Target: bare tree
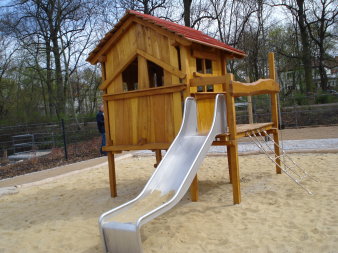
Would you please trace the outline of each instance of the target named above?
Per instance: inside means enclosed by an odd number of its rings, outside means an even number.
[[[332,30],[333,26],[337,24],[338,6],[336,1],[332,0],[313,0],[315,1],[310,1],[311,5],[309,9],[307,17],[305,20],[311,38],[314,42],[318,48],[318,59],[315,63],[318,67],[321,82],[321,86],[322,90],[327,90],[328,86],[328,79],[327,74],[325,68],[325,60],[328,60],[327,53],[328,45],[327,41],[335,37]]]
[[[295,19],[297,23],[299,29],[302,47],[301,52],[302,52],[301,57],[303,65],[304,71],[306,91],[309,92],[313,91],[314,85],[313,86],[312,65],[311,48],[309,35],[306,22],[306,9],[305,0],[282,0],[274,4],[274,6],[282,6],[286,8],[291,14]]]

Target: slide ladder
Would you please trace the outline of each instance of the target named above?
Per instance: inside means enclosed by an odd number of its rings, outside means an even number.
[[[202,135],[198,133],[197,124],[197,112],[195,99],[188,97],[185,102],[184,113],[181,128],[178,134],[155,171],[139,195],[134,199],[101,215],[99,222],[100,231],[105,251],[112,253],[135,253],[142,252],[140,232],[140,227],[175,206],[182,198],[188,190],[194,178],[216,135],[225,133],[227,129],[226,112],[226,105],[224,95],[218,94],[215,101],[215,106],[213,120],[211,128],[207,135]]]
[[[312,195],[312,192],[302,183],[308,178],[313,180],[317,182],[317,180],[312,176],[304,169],[297,165],[290,156],[286,153],[284,149],[280,147],[278,143],[277,144],[265,130],[261,131],[262,130],[255,130],[257,131],[252,131],[247,134],[251,141],[259,147],[270,160],[274,163],[289,177],[298,185],[306,191],[307,193]],[[275,145],[281,150],[281,155],[277,156],[273,149],[266,140],[271,141],[273,145]],[[277,163],[275,160],[279,158],[281,164]]]

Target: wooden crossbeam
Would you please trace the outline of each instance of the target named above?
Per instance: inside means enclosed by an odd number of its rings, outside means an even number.
[[[114,72],[111,77],[111,78],[104,80],[99,87],[99,89],[103,90],[107,88],[112,81],[128,67],[134,60],[137,56],[136,50],[134,50],[125,61],[121,63],[117,69],[116,68]]]
[[[182,79],[186,77],[186,74],[181,71],[177,68],[155,57],[149,54],[142,50],[138,49],[136,50],[137,54],[142,56],[148,60],[158,65],[164,69],[165,70]]]
[[[209,77],[203,76],[205,77],[198,77],[191,79],[190,80],[190,86],[194,87],[199,86],[203,86],[217,84],[222,84],[226,82],[226,76],[215,76]]]
[[[250,96],[254,95],[265,94],[278,93],[280,89],[278,84],[275,80],[271,79],[259,79],[258,81],[251,83],[244,83],[236,81],[231,81],[230,86],[230,93],[234,96],[236,97],[241,96]]]
[[[173,93],[183,91],[186,89],[186,84],[177,84],[179,85],[166,86],[144,89],[140,90],[136,90],[125,92],[120,93],[110,94],[103,95],[103,99],[104,101],[108,101],[126,99],[139,97],[150,96],[163,95],[161,94]]]

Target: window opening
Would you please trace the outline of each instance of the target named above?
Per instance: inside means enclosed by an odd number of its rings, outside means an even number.
[[[123,91],[128,91],[137,90],[138,88],[138,62],[137,57],[122,73]]]
[[[164,80],[164,73],[163,68],[154,63],[150,61],[147,61],[148,68],[149,84],[149,88],[158,87],[163,86]]]
[[[196,58],[196,72],[204,74],[211,74],[213,73],[212,66],[212,61],[208,59],[206,59]],[[209,85],[205,86],[198,86],[197,88],[197,92],[204,92],[206,88],[207,93],[208,92],[213,92],[214,90],[214,89],[213,85]]]
[[[203,63],[203,59],[197,58],[196,59],[196,71],[199,73],[204,73]]]
[[[207,59],[205,59],[205,73],[210,74],[214,73],[212,71],[212,61]]]

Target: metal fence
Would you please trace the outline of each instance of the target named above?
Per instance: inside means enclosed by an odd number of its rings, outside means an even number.
[[[338,124],[338,96],[334,97],[331,95],[316,95],[315,97],[313,96],[307,96],[295,97],[293,96],[280,98],[279,103],[280,123],[282,127],[290,128],[294,128],[307,126],[330,125],[334,125]],[[270,98],[264,95],[252,97],[252,114],[254,123],[267,122],[271,121],[271,109]],[[241,106],[236,108],[237,114],[237,123],[242,124],[249,123],[249,115],[250,113],[247,106]],[[319,104],[313,104],[316,102],[325,101],[333,101],[333,103]],[[243,105],[243,100],[238,103]],[[248,105],[250,102],[245,101]]]
[[[65,152],[65,157],[67,157],[67,145],[91,139],[95,137],[99,137],[100,135],[97,129],[95,118],[81,118],[76,121],[73,119],[62,120],[57,122],[53,122],[40,124],[23,124],[12,126],[6,126],[0,127],[0,146],[2,153],[0,156],[4,156],[4,154],[8,156],[13,154],[40,150],[49,150],[53,148],[62,148]]]
[[[90,140],[100,135],[97,129],[95,118],[82,118],[77,121],[70,119],[41,124],[23,124],[12,126],[4,126],[0,127],[0,157],[17,153],[38,150],[49,150],[53,148],[60,148],[67,159],[67,147],[68,145]],[[306,97],[302,96],[301,101],[296,97],[285,97],[280,99],[280,120],[281,126],[286,128],[321,125],[334,125],[338,124],[338,103],[316,104],[309,104],[301,105],[305,102],[314,101],[329,100],[326,98],[313,98],[313,96]],[[248,106],[251,102],[252,108],[252,117],[254,123],[267,122],[271,121],[271,113],[270,98],[265,95],[261,95],[252,97],[252,102],[246,100],[246,98],[239,98],[236,104],[237,120],[237,124],[244,124],[249,123],[249,115]]]

